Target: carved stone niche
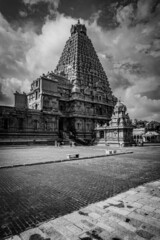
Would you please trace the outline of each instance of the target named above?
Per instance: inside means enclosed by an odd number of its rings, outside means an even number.
[[[84,90],[84,94],[89,95],[91,94],[91,91],[89,87],[86,87]]]
[[[57,109],[58,107],[58,103],[56,99],[50,99],[49,103],[49,107],[51,107],[53,109]]]

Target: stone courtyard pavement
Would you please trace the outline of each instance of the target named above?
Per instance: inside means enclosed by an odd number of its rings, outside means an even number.
[[[135,213],[141,215],[147,220],[153,214],[152,218],[158,225],[159,217],[158,211],[159,205],[159,185],[154,189],[155,185],[150,188],[152,196],[147,195],[149,192],[143,188],[139,188],[140,192],[136,190],[130,191],[130,198],[125,202],[113,202],[108,206],[98,207],[99,213],[94,211],[89,212],[94,214],[85,213],[81,210],[91,204],[97,204],[102,201],[108,201],[109,198],[114,197],[121,193],[125,195],[124,191],[137,187],[145,183],[155,181],[160,179],[160,146],[137,147],[131,149],[127,148],[125,151],[133,150],[132,154],[109,156],[100,157],[105,150],[103,147],[95,148],[91,147],[87,148],[79,147],[72,148],[66,147],[61,148],[56,148],[48,146],[24,147],[14,147],[2,147],[0,150],[0,161],[12,166],[13,162],[17,163],[38,163],[38,165],[15,167],[0,169],[0,239],[6,239],[14,235],[21,236],[20,234],[33,228],[37,227],[41,224],[51,219],[55,221],[60,217],[62,226],[63,219],[66,219],[66,214],[75,213],[78,220],[80,216],[83,221],[80,220],[81,228],[79,224],[78,229],[69,222],[68,231],[64,229],[69,239],[78,239],[78,235],[74,236],[75,232],[82,235],[87,231],[93,230],[86,238],[82,236],[82,239],[109,239],[98,234],[105,228],[99,225],[98,232],[94,232],[96,227],[96,221],[101,221],[102,216],[108,219],[113,219],[115,226],[109,225],[108,232],[110,228],[117,228],[119,232],[124,232],[124,229],[119,229],[115,218],[119,218],[124,222],[126,227],[130,224],[137,229],[140,231],[137,238],[133,238],[134,234],[129,238],[120,238],[121,239],[156,239],[155,235],[158,228],[156,224],[153,227],[153,221],[149,229],[153,229],[153,231],[148,230],[148,224],[145,229],[137,228],[137,222],[147,223],[140,220],[128,220],[128,214],[123,216],[123,210],[130,212],[142,210],[142,212]],[[53,158],[55,160],[72,152],[70,151],[89,156],[94,155],[95,158],[89,158],[73,161],[69,161],[41,164]],[[54,237],[47,237],[44,232],[43,238],[36,235],[29,237],[29,240],[34,240],[65,239],[62,235],[62,229],[59,233],[58,226],[54,229],[47,230],[51,234],[55,234]],[[148,216],[148,212],[143,213],[143,204],[149,207],[144,211],[151,211]],[[110,235],[107,231],[108,236],[113,240],[118,240],[118,237]],[[132,203],[142,201],[142,205],[132,206]],[[121,212],[122,216],[116,215],[115,210]],[[149,232],[151,235],[145,232]],[[21,237],[21,240],[25,239]]]
[[[155,181],[125,192],[108,199],[88,206],[70,214],[46,222],[34,228],[23,232],[19,235],[12,237],[6,240],[81,240],[145,240],[160,240],[160,181]]]

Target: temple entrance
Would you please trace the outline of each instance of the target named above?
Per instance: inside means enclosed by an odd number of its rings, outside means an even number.
[[[99,136],[100,134],[100,139],[104,138],[104,130],[101,130]]]
[[[62,141],[63,140],[63,136],[64,126],[64,120],[65,119],[61,118],[59,120],[59,137]]]
[[[68,123],[69,120],[67,118],[63,117],[62,116],[59,120],[59,131],[68,132],[68,128],[69,122]]]
[[[62,131],[64,131],[64,118],[60,118],[59,121],[59,132]]]
[[[63,140],[67,138],[68,138],[68,127],[67,129],[68,123],[68,119],[63,117],[62,116],[59,120],[59,137],[63,139]]]

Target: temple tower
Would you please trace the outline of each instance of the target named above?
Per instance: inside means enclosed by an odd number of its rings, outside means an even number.
[[[91,139],[96,124],[98,123],[102,124],[110,121],[114,106],[116,102],[116,98],[112,94],[106,74],[99,60],[91,41],[87,35],[87,31],[85,26],[79,22],[71,27],[71,35],[66,44],[54,73],[58,75],[62,75],[66,77],[70,82],[72,86],[71,89],[69,106],[70,110],[69,116],[71,131],[75,132],[76,136],[87,139]],[[69,111],[66,109],[67,113]]]
[[[97,90],[102,93],[106,93],[106,98],[112,100],[112,94],[106,74],[99,60],[95,50],[90,39],[89,39],[87,35],[87,31],[85,25],[81,25],[79,21],[76,25],[72,25],[71,30],[71,36],[66,43],[58,64],[55,71],[57,73],[64,73],[73,84],[73,91],[79,92],[79,89],[82,93],[86,90],[95,92]]]

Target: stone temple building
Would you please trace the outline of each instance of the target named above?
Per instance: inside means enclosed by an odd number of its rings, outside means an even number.
[[[102,125],[105,123],[108,124],[111,119],[112,113],[117,100],[113,95],[105,72],[99,60],[91,41],[87,35],[86,27],[78,21],[79,22],[71,27],[71,35],[66,43],[56,68],[53,72],[48,72],[32,82],[30,91],[28,94],[15,92],[15,107],[4,106],[0,106],[0,142],[35,142],[53,142],[60,139],[64,141],[71,139],[85,143],[90,142],[94,139],[94,129],[97,124]]]
[[[100,126],[98,123],[95,129],[97,137],[96,136],[97,143],[104,144],[110,146],[117,146],[115,147],[124,146],[131,146],[133,142],[133,129],[132,122],[129,117],[126,106],[119,100],[116,105],[113,112],[111,120],[109,124],[110,125],[105,124]]]

